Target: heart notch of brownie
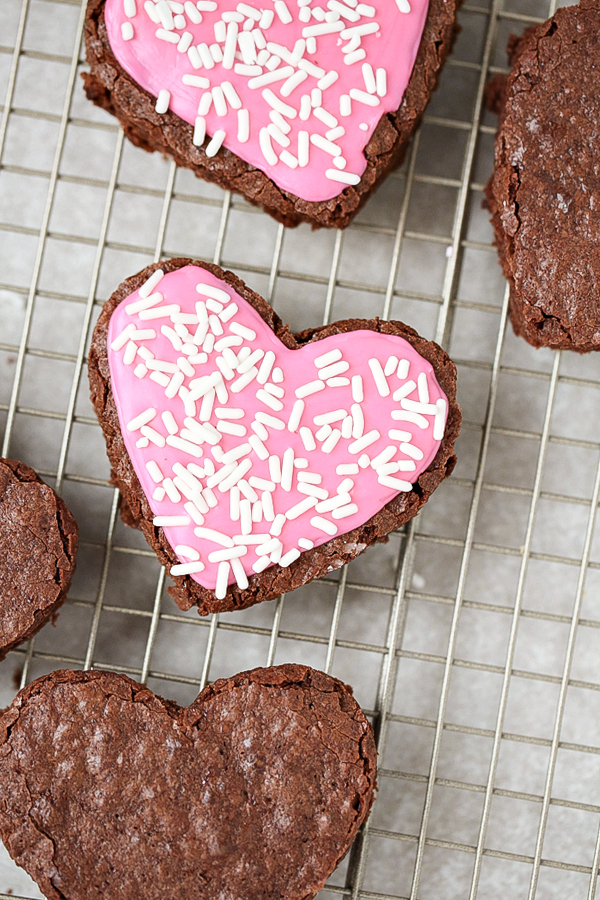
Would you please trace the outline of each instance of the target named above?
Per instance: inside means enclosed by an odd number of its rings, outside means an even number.
[[[43,677],[24,690],[0,719],[0,833],[12,857],[35,879],[48,900],[106,900],[107,896],[125,900],[181,900],[262,897],[266,900],[312,899],[348,849],[371,804],[375,785],[375,748],[372,730],[348,688],[329,676],[301,666],[287,665],[244,673],[206,688],[189,708],[181,709],[126,677],[109,673],[62,671]]]

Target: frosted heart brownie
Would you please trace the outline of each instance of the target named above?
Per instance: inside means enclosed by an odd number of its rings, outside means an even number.
[[[402,161],[409,141],[423,114],[452,43],[457,0],[248,0],[155,0],[88,0],[85,39],[90,72],[83,75],[88,98],[118,117],[129,140],[147,150],[164,152],[199,176],[241,194],[288,226],[301,222],[344,228],[384,176]]]
[[[12,459],[0,459],[0,661],[12,649],[30,638],[47,622],[56,617],[58,610],[65,601],[74,570],[78,541],[78,526],[62,499],[26,464]]]
[[[376,784],[376,751],[372,728],[346,685],[322,672],[298,665],[285,665],[242,673],[207,686],[187,709],[161,698],[124,675],[97,671],[60,671],[41,677],[23,690],[0,718],[0,835],[13,859],[29,873],[49,900],[252,900],[311,900],[346,853],[370,809]]]
[[[124,282],[106,303],[94,331],[89,361],[92,400],[105,435],[114,481],[123,494],[126,522],[137,525],[176,581],[170,591],[182,609],[197,605],[201,614],[245,607],[291,590],[346,563],[414,516],[455,464],[454,447],[461,419],[455,396],[456,368],[442,349],[399,322],[349,319],[293,336],[269,305],[234,275],[207,263],[175,258],[152,266]]]

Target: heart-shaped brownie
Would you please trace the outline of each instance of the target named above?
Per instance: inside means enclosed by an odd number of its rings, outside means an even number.
[[[212,136],[206,152],[211,156],[221,144],[266,174],[279,187],[307,201],[326,201],[339,195],[346,184],[358,184],[366,167],[365,149],[381,116],[399,107],[413,67],[427,12],[427,0],[378,0],[377,5],[329,0],[326,7],[276,1],[199,0],[199,4],[127,0],[105,0],[104,14],[109,42],[117,61],[134,80],[167,108],[195,127],[194,145],[203,145],[206,135]]]
[[[186,607],[197,601],[202,612],[243,606],[279,594],[343,563],[412,516],[453,463],[452,450],[460,419],[454,398],[454,367],[440,348],[422,340],[398,323],[342,321],[299,347],[266,304],[233,277],[214,267],[177,260],[153,267],[123,285],[104,310],[96,329],[89,361],[93,400],[105,433],[116,480],[134,517],[181,586],[176,596]],[[289,569],[292,579],[277,577]]]
[[[34,879],[49,900],[252,900],[307,900],[315,896],[348,849],[371,806],[376,776],[376,753],[372,730],[348,687],[325,674],[296,664],[242,673],[207,687],[190,707],[180,708],[125,676],[110,673],[62,671],[42,677],[23,690],[0,718],[0,834],[10,854]]]
[[[14,647],[30,638],[48,621],[57,615],[58,610],[65,600],[74,570],[78,539],[77,525],[62,499],[28,466],[21,462],[8,459],[0,459],[0,661]]]
[[[327,226],[345,227],[378,183],[403,158],[408,142],[424,111],[452,41],[457,0],[379,0],[376,5],[356,0],[276,0],[240,2],[229,0],[88,0],[85,49],[91,72],[84,74],[87,97],[119,118],[128,137],[142,148],[164,152],[202,177],[238,192],[289,226],[303,220]]]

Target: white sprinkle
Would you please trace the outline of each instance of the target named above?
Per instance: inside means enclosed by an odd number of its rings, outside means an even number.
[[[357,513],[358,511],[358,506],[352,503],[333,510],[331,514],[334,519],[340,519],[348,517]]]
[[[201,282],[196,285],[196,290],[197,292],[224,304],[228,304],[231,300],[231,296],[227,291],[207,283]],[[195,308],[199,319],[202,320],[202,316],[206,317],[206,307],[204,301],[198,301]]]
[[[385,97],[387,93],[387,73],[385,68],[378,68],[376,71],[376,91],[379,97]]]
[[[246,435],[247,431],[245,427],[228,421],[221,421],[217,423],[217,429],[222,433],[242,437]]]
[[[170,569],[170,574],[173,576],[182,576],[190,574],[195,574],[203,571],[205,567],[203,563],[198,561],[188,563],[173,565]]]
[[[394,392],[393,397],[393,401],[400,401],[406,397],[416,389],[417,385],[413,380],[410,380]]]
[[[322,451],[327,454],[332,452],[335,447],[339,441],[341,437],[341,431],[338,429],[333,429],[332,433],[327,437],[322,446]]]
[[[113,341],[111,344],[111,348],[114,352],[119,350],[128,343],[130,336],[135,329],[134,323],[129,323],[125,328]]]
[[[272,522],[275,516],[273,505],[272,496],[270,492],[266,491],[261,494],[261,499],[263,515],[265,521]]]
[[[227,593],[229,575],[231,567],[229,561],[223,561],[219,563],[215,587],[215,597],[218,599],[224,599]]]
[[[231,560],[231,566],[237,585],[240,590],[245,590],[248,588],[249,584],[243,565],[239,559],[235,558]]]
[[[156,409],[152,408],[148,408],[130,421],[127,425],[127,429],[130,431],[134,431],[139,430],[142,426],[147,424],[153,420],[156,416]]]
[[[254,90],[265,87],[269,84],[285,80],[294,74],[294,69],[290,66],[286,66],[272,71],[260,74],[252,78],[248,82],[248,87],[252,90]]]
[[[160,372],[151,372],[149,378],[159,384],[163,387],[167,387],[169,383],[170,379],[164,374]]]
[[[234,485],[231,490],[229,495],[230,501],[230,519],[233,521],[239,521],[240,517],[240,494],[239,487]]]
[[[344,24],[341,22],[334,22],[332,23],[324,23],[303,28],[302,33],[302,37],[306,38],[311,37],[316,37],[325,34],[340,32],[344,31]]]
[[[174,398],[183,384],[185,377],[184,372],[180,371],[173,374],[173,375],[165,391],[165,396],[169,399]]]
[[[336,534],[338,530],[337,526],[333,523],[319,516],[314,516],[316,517],[311,518],[310,523],[311,526],[326,533],[327,534],[332,535]]]
[[[388,431],[388,437],[393,440],[400,442],[410,441],[412,437],[412,433],[405,431],[396,429],[392,429]]]
[[[337,494],[333,497],[318,503],[316,509],[317,513],[327,513],[351,503],[350,493],[344,492]]]
[[[292,484],[294,468],[294,453],[293,448],[289,447],[284,451],[281,469],[281,486],[284,491],[288,492],[292,489]]]
[[[364,399],[364,395],[363,382],[362,376],[358,375],[354,375],[352,378],[352,394],[353,400],[357,403],[362,403]]]
[[[238,377],[230,386],[230,390],[234,393],[238,393],[255,379],[258,372],[257,367],[252,367],[251,369]]]
[[[153,519],[153,525],[156,527],[172,527],[189,525],[190,521],[189,517],[180,515],[168,516],[155,516]]]
[[[299,483],[319,484],[322,482],[322,477],[319,473],[305,472],[298,472],[297,479]]]
[[[145,425],[140,428],[141,434],[148,439],[157,446],[161,448],[165,446],[165,438],[159,433],[149,426]]]
[[[311,98],[309,94],[305,94],[301,96],[299,118],[303,121],[307,121],[311,114]]]
[[[200,556],[197,550],[193,548],[186,545],[177,545],[175,548],[175,553],[180,557],[185,557],[193,561],[199,560]]]
[[[412,411],[398,410],[393,410],[391,416],[394,420],[403,421],[407,421],[417,425],[420,428],[424,430],[428,427],[430,423],[424,416]]]
[[[326,139],[333,142],[345,135],[345,128],[340,125],[329,130],[325,134]],[[344,169],[347,163],[343,156],[336,156],[333,161],[335,166],[340,169]]]
[[[131,40],[134,36],[134,29],[132,23],[128,21],[122,23],[121,28],[121,35],[123,40],[127,41]]]
[[[155,292],[146,297],[129,304],[125,307],[125,311],[130,315],[143,311],[155,306],[163,300],[163,296],[160,292]]]
[[[206,116],[208,113],[212,104],[212,92],[209,91],[203,94],[200,100],[197,111],[199,116]]]
[[[189,32],[185,32],[181,37],[177,46],[178,53],[186,53],[190,48],[192,44],[193,39],[193,35]]]
[[[409,0],[396,0],[397,7],[401,13],[407,14],[411,12],[411,6]]]
[[[355,185],[360,184],[361,176],[336,169],[327,169],[325,172],[326,177],[331,180],[350,185]]]
[[[238,24],[235,22],[229,22],[227,26],[227,31],[223,53],[223,59],[222,64],[223,68],[228,69],[233,68],[236,50],[237,49],[238,29]]]
[[[172,31],[167,30],[163,28],[158,28],[154,35],[160,40],[174,44],[178,44],[180,39],[179,35]]]
[[[314,548],[314,544],[311,540],[304,538],[298,538],[298,545],[304,550],[309,550]]]
[[[162,482],[164,477],[157,463],[153,460],[148,460],[145,465],[148,472],[154,483],[158,484]]]
[[[256,420],[251,423],[251,427],[254,432],[263,442],[269,439],[269,433],[267,429],[264,425],[258,422]]]
[[[397,356],[391,355],[386,362],[384,368],[384,375],[387,377],[391,375],[396,371],[398,363],[399,362]]]
[[[166,493],[163,487],[156,487],[152,495],[153,499],[159,502],[163,501]],[[136,446],[140,443],[138,442]]]
[[[327,490],[316,485],[301,482],[296,486],[299,493],[314,497],[319,500],[323,500],[327,499],[329,495]]]
[[[328,424],[324,424],[316,433],[316,440],[323,441],[331,435],[334,429]]]
[[[285,429],[285,422],[276,417],[258,410],[255,415],[256,420],[260,423],[276,430],[281,430]]]
[[[278,16],[283,24],[288,24],[293,21],[292,16],[284,0],[275,0],[274,4],[275,10]]]
[[[298,388],[295,392],[296,397],[300,399],[322,390],[323,390],[325,386],[322,380],[317,380],[305,384]]]
[[[245,545],[229,547],[224,549],[211,552],[208,556],[208,561],[214,563],[226,561],[246,555],[248,551]]]
[[[198,69],[202,68],[202,62],[200,56],[196,47],[192,45],[188,48],[187,53],[188,59],[194,69]]]
[[[347,416],[347,411],[344,409],[339,409],[315,416],[313,420],[315,425],[320,426],[326,424],[330,424],[334,422],[340,421]]]
[[[285,395],[285,390],[279,386],[275,384],[271,383],[265,383],[265,390],[272,395],[280,399],[282,399]],[[277,369],[274,370],[274,376],[277,372]]]
[[[252,566],[254,572],[258,574],[265,570],[271,563],[268,556],[260,556]]]
[[[179,503],[181,500],[181,495],[177,489],[173,482],[171,478],[165,478],[163,482],[163,486],[169,499],[174,503]]]
[[[308,74],[302,70],[298,70],[288,78],[281,87],[280,92],[282,96],[287,97],[304,81],[308,78]]]
[[[436,411],[436,407],[435,404],[425,403],[404,398],[401,401],[401,408],[424,415],[435,415]]]
[[[358,49],[348,53],[344,57],[344,63],[347,65],[351,65],[357,62],[359,62],[366,57],[366,52],[362,49]]]
[[[359,466],[354,463],[350,464],[341,464],[336,467],[336,474],[341,475],[354,475],[359,473]]]
[[[310,135],[310,142],[327,153],[333,156],[337,156],[341,155],[341,148],[336,144],[328,140],[322,135],[314,133]]]
[[[352,404],[351,409],[352,419],[353,417],[352,436],[356,439],[361,438],[364,432],[364,417],[361,406],[358,404]]]
[[[342,351],[338,349],[334,349],[314,359],[315,366],[320,369],[328,366],[342,359]]]
[[[207,147],[205,152],[206,152],[207,157],[211,158],[215,156],[218,151],[221,147],[224,140],[226,136],[226,132],[223,130],[217,130],[214,134]]]
[[[395,445],[388,445],[385,449],[378,454],[371,462],[372,467],[376,469],[382,465],[390,461],[397,454],[397,449]]]
[[[234,471],[227,475],[228,476],[219,482],[219,491],[223,493],[227,492],[235,484],[252,468],[252,461],[248,459],[245,459],[235,467]],[[216,474],[213,478],[217,478]]]
[[[377,89],[375,75],[372,66],[368,63],[363,63],[362,67],[362,74],[366,89],[369,94],[375,94]]]
[[[428,384],[427,379],[427,375],[425,372],[421,372],[419,375],[417,380],[419,401],[423,404],[429,404],[430,401]]]
[[[155,111],[160,114],[166,113],[169,107],[170,99],[170,92],[165,89],[160,89],[158,96],[155,106]]]
[[[304,446],[307,451],[312,451],[316,449],[316,443],[311,429],[306,426],[300,427],[300,436],[302,440]]]
[[[200,458],[204,455],[202,449],[194,443],[174,435],[169,435],[166,440],[167,444],[176,448],[196,458]]]
[[[352,111],[351,104],[351,100],[349,94],[342,94],[340,97],[340,115],[343,117],[349,117]]]
[[[279,561],[279,565],[285,568],[290,565],[300,557],[301,552],[298,548],[293,548],[281,557]]]
[[[377,358],[372,358],[368,360],[369,369],[370,368],[378,391],[381,397],[387,397],[390,393],[390,389],[384,374],[381,364]]]
[[[443,439],[445,427],[445,423],[447,411],[447,401],[443,398],[441,398],[436,401],[436,413],[434,421],[433,434],[434,440],[439,441]]]
[[[304,412],[305,405],[304,401],[299,399],[295,401],[288,422],[287,427],[290,432],[297,432],[299,427],[303,412]]]
[[[262,543],[257,547],[255,552],[257,556],[268,556],[274,551],[281,547],[281,541],[279,541],[277,537],[272,537],[267,541]]]
[[[381,475],[378,479],[379,483],[400,492],[412,492],[413,486],[410,482],[387,475]]]
[[[283,382],[284,378],[283,371],[278,367],[274,367],[272,374],[272,379],[275,383],[279,383]]]
[[[423,452],[418,448],[411,444],[407,442],[400,443],[400,451],[415,460],[422,460],[424,456]]]
[[[278,514],[274,519],[270,528],[270,533],[275,536],[280,535],[284,525],[286,521],[286,517],[282,514]],[[272,556],[272,561],[275,561]]]
[[[262,91],[262,96],[269,105],[283,115],[292,119],[297,116],[297,110],[293,107],[285,103],[274,94],[272,90],[268,88]]]
[[[356,454],[361,452],[380,438],[380,432],[375,429],[373,429],[359,439],[350,444],[348,449],[351,454]]]
[[[341,493],[345,493],[351,491],[354,486],[354,481],[349,478],[345,478],[338,486],[336,490],[338,494]]]
[[[330,129],[335,129],[338,124],[338,120],[332,114],[328,112],[322,107],[316,107],[313,112],[314,116],[326,125]]]
[[[239,323],[234,322],[230,326],[230,331],[235,334],[249,341],[253,341],[256,340],[256,332]]]
[[[154,24],[161,24],[160,18],[156,10],[156,6],[152,0],[145,0],[144,7],[149,17]]]
[[[352,436],[352,432],[354,424],[353,416],[347,415],[342,422],[341,430],[342,438],[348,439]]]
[[[216,530],[204,527],[199,527],[194,529],[194,533],[196,536],[220,545],[227,548],[231,548],[235,546],[231,537],[223,533]]]
[[[298,131],[298,165],[302,168],[307,166],[309,162],[310,146],[310,139],[309,132],[304,130]]]

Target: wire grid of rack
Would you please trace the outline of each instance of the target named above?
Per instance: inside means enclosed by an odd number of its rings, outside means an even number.
[[[594,900],[600,854],[600,591],[600,537],[596,523],[600,484],[599,357],[533,351],[506,326],[507,296],[481,203],[483,186],[491,170],[495,120],[484,109],[484,86],[491,74],[504,71],[506,38],[554,12],[544,0],[468,0],[460,15],[462,31],[405,166],[390,176],[346,233],[283,229],[257,209],[126,143],[114,120],[87,103],[81,91],[83,6],[76,0],[2,0],[0,7],[0,88],[6,96],[0,128],[0,428],[2,453],[31,463],[64,497],[81,525],[78,571],[55,629],[49,626],[0,666],[0,706],[10,702],[18,686],[56,667],[93,667],[123,670],[162,694],[187,704],[207,681],[247,668],[292,660],[312,664],[350,682],[376,728],[380,754],[380,792],[370,820],[320,897],[440,900],[563,898]],[[457,468],[414,522],[343,569],[280,600],[240,613],[205,618],[180,612],[165,592],[163,572],[139,534],[121,525],[116,492],[110,487],[103,441],[87,396],[86,353],[98,309],[121,279],[159,257],[194,255],[231,268],[267,297],[293,329],[354,315],[401,318],[444,344],[457,363],[464,418]],[[41,897],[36,887],[1,851],[0,897]]]

